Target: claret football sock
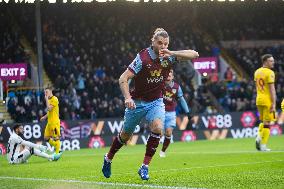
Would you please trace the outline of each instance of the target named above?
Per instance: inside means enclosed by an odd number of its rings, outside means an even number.
[[[124,141],[123,143],[119,134],[118,136],[116,136],[114,140],[108,153],[107,154],[107,158],[110,160],[112,160],[114,156],[124,144]]]
[[[160,139],[160,134],[157,134],[152,132],[149,137],[147,143],[146,147],[146,151],[144,159],[143,164],[148,165],[149,165],[150,162],[156,151],[157,146],[158,147]]]
[[[169,136],[165,136],[163,144],[162,151],[165,152],[169,145],[171,140],[171,136],[167,137]]]

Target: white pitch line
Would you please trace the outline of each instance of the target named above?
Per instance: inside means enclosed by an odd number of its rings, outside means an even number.
[[[16,177],[4,176],[0,176],[0,179],[20,180],[22,180],[38,181],[57,182],[71,183],[90,184],[104,185],[113,186],[117,186],[136,187],[140,187],[153,188],[157,188],[176,189],[194,189],[192,188],[183,187],[173,186],[153,185],[147,184],[137,184],[119,183],[103,182],[87,181],[75,180],[57,179],[36,178],[32,178]]]

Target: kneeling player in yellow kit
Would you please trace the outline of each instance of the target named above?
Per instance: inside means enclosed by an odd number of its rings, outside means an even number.
[[[266,147],[270,134],[270,126],[276,119],[275,113],[276,109],[276,95],[274,81],[275,83],[275,73],[271,70],[274,66],[274,57],[270,54],[266,54],[261,57],[263,66],[255,71],[254,76],[254,80],[256,84],[257,94],[256,100],[256,104],[260,117],[261,122],[259,126],[258,135],[256,139],[256,149],[260,151],[271,151]]]
[[[44,92],[45,92],[45,98],[47,109],[48,110],[47,114],[40,119],[42,121],[46,119],[47,119],[47,124],[45,128],[44,137],[45,140],[49,142],[49,144],[55,147],[55,153],[58,154],[60,150],[60,128],[59,109],[59,104],[58,99],[57,97],[53,95],[52,90],[50,87],[47,87]]]

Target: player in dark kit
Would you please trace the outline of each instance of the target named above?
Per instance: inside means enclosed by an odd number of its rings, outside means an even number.
[[[120,87],[125,99],[125,107],[126,105],[124,120],[124,126],[121,132],[115,138],[110,148],[109,152],[105,155],[102,170],[103,174],[108,179],[111,175],[111,165],[113,157],[119,150],[131,137],[136,127],[140,122],[143,117],[149,122],[151,132],[147,141],[146,150],[143,163],[138,172],[138,173],[142,180],[149,180],[148,166],[158,146],[165,117],[165,106],[163,102],[162,93],[163,88],[171,68],[174,63],[179,60],[187,60],[196,58],[200,55],[195,51],[191,50],[171,51],[167,49],[169,44],[169,35],[163,28],[157,28],[152,37],[152,42],[151,46],[145,49],[141,50],[133,61],[119,78]],[[129,79],[134,81],[134,90],[130,92],[128,83]]]
[[[160,152],[160,157],[166,157],[166,156],[165,152],[169,145],[171,140],[173,130],[176,126],[176,112],[175,110],[177,105],[177,101],[179,101],[182,107],[182,108],[187,115],[189,119],[191,118],[190,111],[186,102],[183,96],[183,93],[181,88],[179,84],[173,80],[174,78],[173,70],[171,69],[168,77],[165,83],[165,88],[163,92],[163,97],[165,105],[165,109],[166,113],[165,116],[164,131],[164,140],[162,149]]]

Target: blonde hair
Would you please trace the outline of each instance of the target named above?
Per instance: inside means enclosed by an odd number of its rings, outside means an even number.
[[[162,28],[156,28],[152,37],[152,40],[156,39],[158,36],[161,36],[165,38],[168,38],[169,36],[166,30]]]

